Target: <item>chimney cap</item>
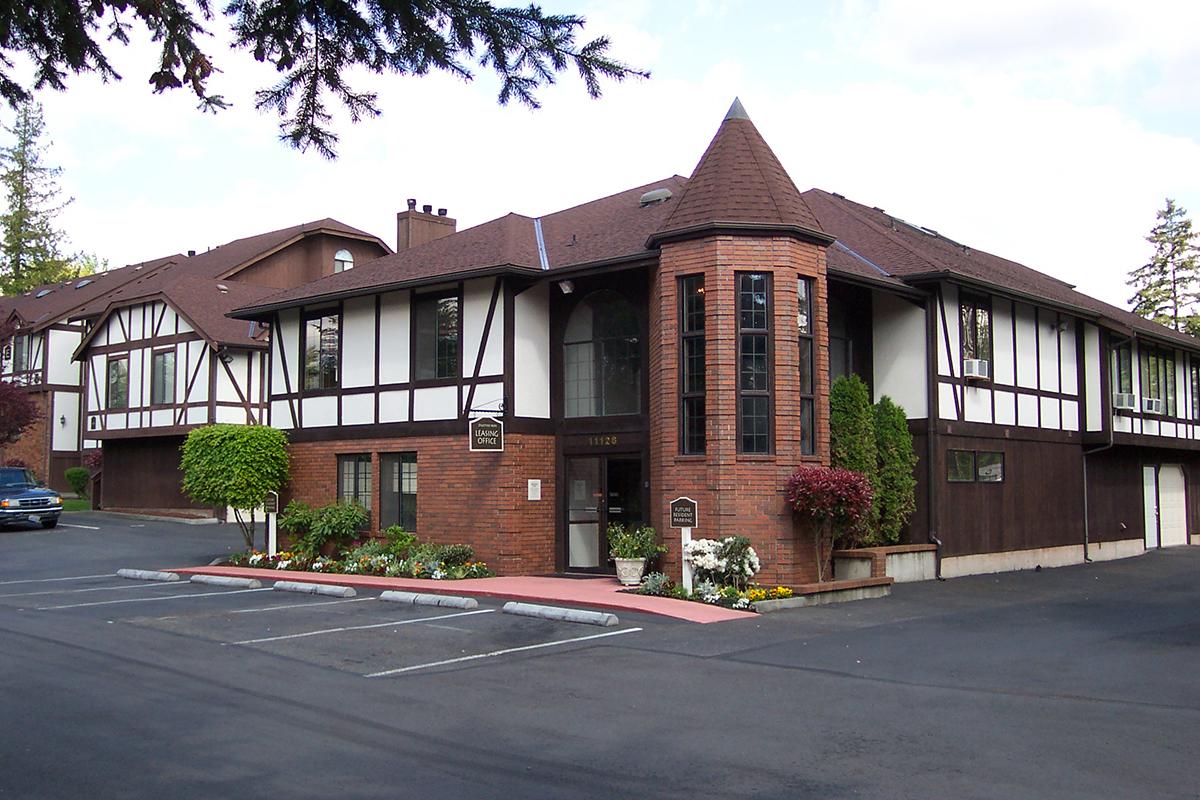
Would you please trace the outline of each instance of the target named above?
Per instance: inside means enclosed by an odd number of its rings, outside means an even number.
[[[428,214],[432,214],[433,206],[430,204],[426,204],[422,206],[422,212]]]
[[[407,201],[407,208],[411,211],[416,209],[417,202],[415,198],[408,198]]]
[[[448,212],[448,208],[440,208],[436,211],[438,216],[443,217],[447,216]]]

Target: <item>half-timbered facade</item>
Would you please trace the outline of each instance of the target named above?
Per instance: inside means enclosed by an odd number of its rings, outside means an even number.
[[[267,420],[267,330],[259,325],[228,318],[228,311],[276,292],[282,286],[350,269],[389,251],[379,239],[330,219],[232,242],[199,255],[195,254],[100,298],[75,314],[90,327],[73,354],[83,367],[83,447],[102,447],[104,464],[98,500],[105,508],[189,510],[193,504],[179,491],[179,447],[188,430],[211,423],[262,424]]]
[[[87,331],[87,322],[71,318],[73,313],[104,295],[180,260],[184,256],[173,256],[39,287],[12,299],[5,320],[13,333],[3,346],[3,357],[0,361],[0,379],[23,386],[40,411],[38,422],[4,451],[6,462],[18,461],[32,469],[38,477],[60,492],[68,489],[64,475],[67,468],[80,465],[83,445],[81,434],[82,376],[80,365],[73,361],[73,354]]]
[[[1200,523],[1200,430],[1197,424],[1200,352],[1195,340],[1079,293],[1070,284],[948,239],[935,232],[833,194],[811,189],[804,197],[841,246],[925,293],[925,344],[933,352],[926,369],[918,372],[911,363],[897,371],[908,378],[876,389],[876,393],[914,399],[923,393],[933,413],[917,415],[903,398],[926,465],[920,472],[922,500],[910,534],[917,540],[924,533],[942,542],[944,575],[1138,555],[1146,548],[1186,543]],[[875,343],[887,342],[891,352],[875,365],[918,352],[922,334],[914,314],[904,339],[875,323]]]

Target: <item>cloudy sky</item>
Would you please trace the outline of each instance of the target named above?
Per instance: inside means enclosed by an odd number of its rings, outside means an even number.
[[[72,79],[68,91],[41,96],[66,191],[76,199],[61,219],[76,249],[96,252],[116,266],[331,215],[394,242],[394,216],[408,198],[448,208],[462,229],[511,211],[539,215],[676,173],[689,174],[736,95],[801,189],[819,186],[1060,277],[1105,300],[1125,305],[1124,273],[1148,258],[1146,235],[1167,195],[1200,213],[1200,4],[1087,0],[1012,0],[984,5],[953,0],[862,0],[770,3],[735,0],[554,0],[545,9],[586,14],[589,35],[610,34],[617,57],[653,71],[652,79],[609,86],[602,100],[590,101],[574,78],[541,93],[541,111],[496,105],[497,82],[482,72],[471,85],[446,76],[406,79],[359,76],[358,87],[378,90],[384,116],[357,126],[342,125],[339,161],[294,152],[276,140],[276,120],[253,111],[253,89],[271,82],[271,72],[220,45],[228,34],[216,27],[212,49],[223,72],[211,86],[236,105],[217,116],[199,114],[189,95],[153,96],[146,83],[154,51],[137,45],[113,59],[126,80],[106,86],[89,77]]]

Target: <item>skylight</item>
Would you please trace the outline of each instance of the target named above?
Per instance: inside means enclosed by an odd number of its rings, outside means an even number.
[[[40,298],[44,297],[48,295],[54,291],[53,289],[42,289],[35,294],[35,298]]]
[[[94,282],[92,278],[84,278],[77,283],[74,288],[78,289],[87,286]]]

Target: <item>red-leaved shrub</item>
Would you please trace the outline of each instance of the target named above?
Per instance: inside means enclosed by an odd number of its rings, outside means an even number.
[[[816,528],[816,550],[819,581],[824,579],[824,572],[826,545],[831,549],[835,536],[848,532],[870,511],[872,499],[872,491],[869,481],[861,474],[847,469],[811,466],[799,467],[788,480],[785,498],[795,513],[812,521]]]

